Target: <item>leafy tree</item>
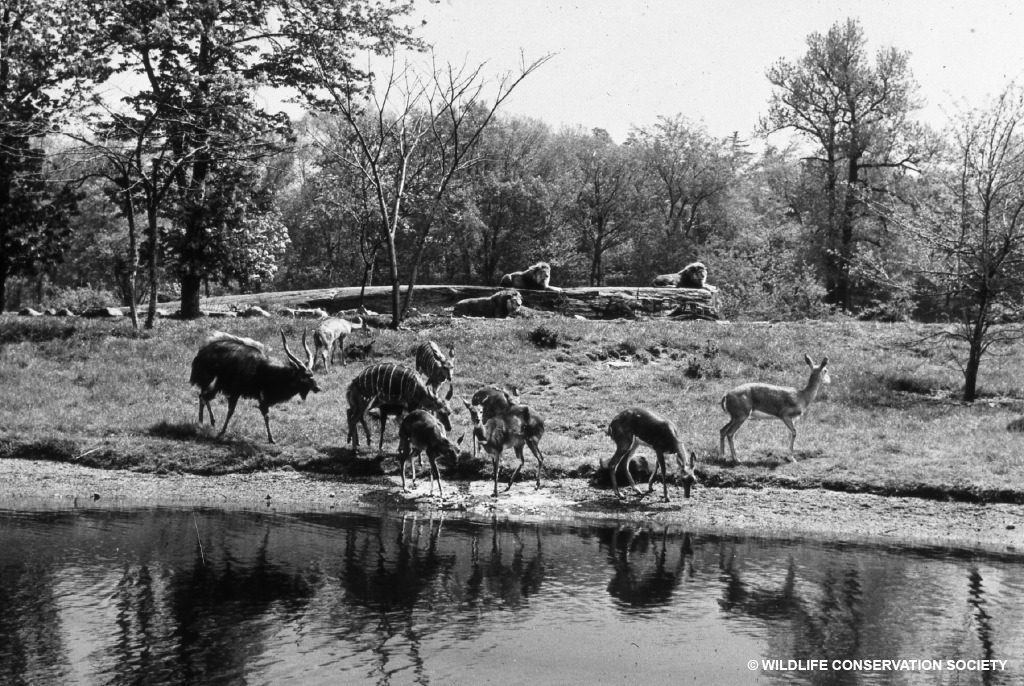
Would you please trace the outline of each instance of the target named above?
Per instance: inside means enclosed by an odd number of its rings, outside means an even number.
[[[672,118],[660,117],[654,127],[633,129],[626,144],[636,148],[648,182],[649,196],[652,200],[653,228],[648,239],[654,244],[656,273],[679,270],[685,263],[690,262],[715,229],[718,205],[724,202],[744,159],[748,156],[736,137],[721,141],[714,139],[705,130],[690,123],[682,116]]]
[[[11,275],[33,275],[38,269],[59,259],[65,237],[65,218],[72,196],[68,190],[53,186],[47,169],[43,137],[57,125],[82,82],[103,72],[102,60],[89,54],[83,47],[83,38],[95,28],[85,15],[86,2],[77,0],[7,0],[0,4],[0,309],[5,305],[7,280]]]
[[[570,220],[576,230],[582,252],[587,255],[589,266],[588,282],[592,286],[603,285],[605,277],[604,266],[606,253],[628,243],[642,225],[637,216],[637,204],[643,202],[641,190],[642,182],[636,154],[632,149],[618,146],[603,129],[595,129],[590,134],[578,133],[568,140],[574,164],[571,174],[571,188],[575,199],[569,210]]]
[[[161,216],[170,219],[173,256],[181,284],[181,312],[184,317],[198,316],[201,283],[217,276],[239,276],[236,263],[253,267],[251,248],[241,258],[242,235],[252,229],[280,234],[280,222],[269,208],[250,205],[236,213],[225,201],[247,196],[239,185],[246,178],[237,171],[279,153],[291,140],[291,125],[284,113],[271,113],[258,106],[254,96],[259,86],[286,85],[308,90],[308,84],[317,80],[322,61],[307,58],[314,51],[349,76],[352,93],[363,87],[362,74],[348,65],[354,50],[369,46],[391,46],[406,39],[408,32],[393,23],[411,6],[347,0],[316,2],[308,0],[256,0],[171,3],[161,0],[131,0],[124,2],[97,3],[97,16],[102,17],[104,30],[97,40],[116,49],[119,71],[138,74],[145,85],[124,100],[127,111],[113,122],[124,141],[133,141],[133,162],[127,167],[126,186],[145,188],[149,231],[155,235]]]
[[[456,193],[451,231],[459,237],[452,241],[462,262],[461,276],[464,280],[496,285],[501,275],[542,258],[552,261],[553,236],[559,229],[564,217],[561,187],[562,168],[551,151],[554,137],[547,125],[535,120],[516,118],[498,118],[482,138],[477,155],[480,161],[468,172]]]
[[[872,62],[860,24],[852,19],[835,25],[825,34],[813,33],[807,39],[808,52],[795,63],[780,59],[766,74],[774,87],[768,114],[760,125],[765,134],[785,129],[795,131],[816,147],[805,164],[817,182],[817,192],[825,200],[815,220],[823,269],[831,300],[847,310],[853,306],[853,272],[859,244],[870,239],[868,228],[872,219],[864,203],[869,194],[885,193],[888,181],[885,173],[916,168],[921,159],[920,130],[907,116],[916,106],[916,85],[909,67],[909,54],[890,47],[879,51]]]

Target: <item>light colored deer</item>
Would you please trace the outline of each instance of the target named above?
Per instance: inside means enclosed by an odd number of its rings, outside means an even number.
[[[458,457],[458,447],[461,443],[461,437],[455,445],[447,437],[444,429],[437,417],[426,411],[421,409],[413,411],[406,415],[400,424],[399,433],[399,453],[402,490],[406,492],[406,464],[410,464],[413,484],[415,488],[416,476],[416,468],[411,464],[413,454],[419,455],[422,450],[426,452],[429,463],[430,495],[432,495],[435,475],[437,480],[439,496],[443,498],[443,492],[437,462],[438,458],[445,457],[454,462]]]
[[[663,500],[668,503],[667,480],[665,453],[675,454],[677,462],[683,474],[684,497],[689,497],[692,484],[697,480],[694,470],[696,455],[692,452],[687,452],[679,437],[675,423],[643,408],[631,408],[621,412],[610,422],[607,433],[616,444],[616,450],[608,462],[613,488],[618,499],[624,499],[617,486],[616,473],[621,462],[626,461],[626,474],[634,490],[641,496],[646,495],[638,487],[628,467],[635,451],[642,444],[652,447],[657,456],[657,462],[648,482],[648,493],[653,492],[653,482],[660,468],[663,482]]]
[[[344,350],[344,338],[357,329],[364,331],[368,330],[365,321],[361,318],[357,318],[358,323],[354,324],[348,320],[338,317],[328,317],[321,320],[313,335],[315,351],[314,361],[323,360],[324,370],[328,370],[329,364],[333,365],[335,353],[340,351],[342,367],[346,365]]]
[[[824,357],[819,365],[815,365],[810,357],[805,354],[804,359],[811,370],[806,387],[802,389],[759,383],[748,383],[735,387],[723,396],[720,405],[732,418],[720,431],[720,455],[724,457],[726,439],[728,441],[732,459],[738,461],[732,438],[747,419],[778,418],[785,423],[790,432],[790,460],[795,462],[794,445],[797,434],[795,422],[807,409],[815,399],[821,386],[831,382],[827,366],[828,358]]]
[[[541,473],[546,470],[543,454],[538,443],[544,431],[543,419],[524,405],[516,405],[484,422],[482,407],[462,401],[469,410],[474,429],[474,438],[480,442],[484,450],[492,458],[494,486],[492,496],[497,497],[498,474],[500,465],[500,458],[504,448],[512,447],[520,462],[510,477],[505,492],[509,491],[516,477],[520,473],[525,461],[523,450],[524,445],[529,446],[538,462],[536,481],[537,489],[541,484]]]

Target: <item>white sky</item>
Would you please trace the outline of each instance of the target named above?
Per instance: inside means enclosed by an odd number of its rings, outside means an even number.
[[[750,135],[767,107],[771,89],[764,72],[777,59],[795,60],[806,52],[806,37],[813,32],[825,33],[833,24],[851,17],[861,20],[870,53],[888,45],[911,53],[911,67],[927,105],[920,116],[938,126],[962,104],[983,105],[1015,78],[1024,82],[1024,4],[1017,0],[695,0],[586,0],[575,3],[537,0],[441,0],[436,3],[417,3],[415,14],[428,22],[418,33],[434,46],[438,59],[456,64],[486,62],[485,72],[495,77],[518,66],[521,51],[529,62],[551,52],[555,57],[521,84],[504,106],[504,113],[533,116],[557,127],[563,124],[605,128],[620,143],[631,125],[648,126],[659,116],[682,115],[705,126],[715,136]]]

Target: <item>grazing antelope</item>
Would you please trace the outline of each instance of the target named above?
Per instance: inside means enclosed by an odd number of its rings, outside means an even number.
[[[348,404],[347,418],[349,438],[354,447],[358,448],[358,437],[357,424],[361,422],[369,444],[370,440],[369,430],[365,420],[367,410],[377,407],[381,407],[381,446],[387,416],[400,406],[405,411],[424,409],[434,413],[447,430],[451,430],[450,407],[446,401],[436,396],[422,381],[413,369],[403,365],[392,363],[378,363],[365,368],[351,382],[346,393]]]
[[[305,400],[308,393],[321,391],[312,374],[313,357],[303,331],[303,346],[307,354],[307,363],[303,363],[289,350],[283,329],[280,334],[290,364],[282,364],[269,358],[263,345],[257,341],[215,331],[199,350],[192,363],[189,383],[199,387],[199,422],[203,423],[203,407],[208,411],[211,425],[215,425],[210,401],[220,392],[228,398],[228,412],[218,438],[223,436],[240,397],[257,399],[265,424],[269,442],[274,443],[269,422],[269,407],[286,401],[298,394]]]
[[[435,416],[424,410],[414,410],[404,417],[400,425],[399,432],[399,453],[402,490],[406,492],[406,463],[410,465],[413,485],[415,488],[416,470],[412,463],[412,453],[419,455],[421,451],[426,451],[429,463],[430,494],[433,495],[433,482],[436,474],[439,496],[443,498],[443,494],[440,475],[437,465],[438,458],[445,457],[454,462],[458,457],[458,446],[461,442],[454,444],[447,438],[444,428]]]
[[[635,451],[641,443],[649,446],[656,452],[657,462],[648,482],[648,493],[653,492],[653,482],[660,468],[663,482],[663,501],[668,502],[666,461],[665,453],[673,453],[683,474],[684,497],[689,497],[691,485],[697,480],[694,471],[696,453],[686,451],[679,438],[678,431],[674,423],[644,408],[630,408],[619,413],[610,423],[607,432],[616,445],[616,450],[608,462],[613,488],[618,499],[624,499],[617,486],[616,473],[621,462],[626,460],[626,474],[634,490],[641,496],[646,495],[638,487],[628,467]]]
[[[463,401],[469,410],[474,429],[474,438],[482,444],[485,452],[492,457],[494,486],[492,496],[497,497],[497,488],[501,454],[504,448],[512,447],[520,462],[510,477],[505,492],[509,491],[525,462],[523,446],[528,445],[538,462],[536,481],[537,489],[541,484],[541,473],[546,470],[543,456],[538,443],[544,432],[543,419],[524,405],[516,405],[486,421],[483,420],[483,408]]]
[[[426,377],[428,386],[437,394],[441,384],[447,381],[449,385],[449,389],[445,399],[450,401],[454,392],[454,385],[452,380],[455,352],[454,346],[450,346],[447,357],[434,341],[425,341],[415,348],[416,369]]]
[[[746,383],[734,388],[724,395],[719,403],[732,419],[720,430],[720,455],[724,457],[726,439],[728,441],[733,461],[738,461],[732,438],[747,419],[780,418],[790,431],[790,460],[795,462],[793,455],[797,431],[794,423],[806,410],[815,399],[821,386],[830,383],[830,376],[827,368],[828,358],[824,357],[817,367],[806,353],[804,359],[811,370],[806,387],[801,390],[762,383]]]
[[[365,321],[357,317],[358,324],[354,325],[348,320],[338,317],[325,317],[319,324],[313,335],[315,361],[322,359],[325,372],[333,363],[336,352],[340,352],[342,367],[346,364],[344,349],[344,338],[357,329],[364,331],[368,330]]]

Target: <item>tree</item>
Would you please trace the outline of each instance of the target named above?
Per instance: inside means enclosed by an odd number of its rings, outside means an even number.
[[[968,401],[976,400],[978,375],[983,357],[992,347],[1023,337],[1024,293],[1024,89],[1011,84],[989,108],[963,114],[954,126],[950,148],[933,176],[918,183],[915,201],[910,207],[892,204],[883,212],[911,232],[921,250],[915,268],[920,279],[921,295],[937,299],[945,306],[956,325],[937,336],[956,347],[964,379],[963,398]]]
[[[351,0],[316,2],[309,0],[257,0],[168,3],[161,0],[98,3],[96,11],[105,28],[97,42],[115,48],[119,71],[141,75],[145,85],[123,101],[128,110],[118,124],[137,148],[130,184],[141,182],[157,212],[147,207],[150,232],[155,234],[161,216],[172,224],[174,240],[169,244],[181,284],[181,315],[198,317],[201,285],[231,261],[220,253],[230,245],[237,247],[246,229],[273,230],[281,224],[263,207],[261,219],[254,221],[254,205],[239,214],[226,206],[224,199],[248,197],[238,186],[247,177],[238,171],[279,153],[291,140],[291,125],[285,113],[270,113],[256,104],[255,91],[266,84],[302,87],[317,78],[319,65],[303,57],[303,49],[313,47],[331,55],[332,64],[349,75],[353,93],[363,86],[362,74],[348,65],[354,49],[372,43],[390,47],[407,38],[407,31],[396,27],[393,21],[411,8],[408,4],[389,5]]]
[[[5,305],[7,279],[14,274],[29,275],[59,258],[63,248],[65,220],[70,195],[52,184],[47,171],[43,137],[58,124],[62,112],[78,93],[83,82],[103,73],[102,59],[89,54],[83,47],[83,38],[95,28],[85,15],[86,2],[77,0],[8,0],[0,5],[0,309]]]
[[[477,155],[480,160],[465,176],[456,193],[451,229],[462,263],[462,279],[496,285],[502,274],[537,260],[539,254],[551,261],[553,237],[561,224],[563,199],[560,182],[563,169],[557,164],[551,151],[553,137],[548,126],[539,121],[519,118],[499,118],[483,137]]]
[[[638,187],[642,184],[634,151],[617,145],[603,129],[596,129],[589,135],[577,135],[570,143],[575,159],[575,168],[572,173],[575,201],[569,212],[578,233],[581,247],[589,259],[589,285],[594,286],[604,285],[604,259],[607,252],[629,242],[640,226],[635,213],[635,203],[641,199]]]
[[[807,38],[808,52],[795,63],[780,59],[766,74],[774,87],[768,114],[760,125],[765,134],[786,129],[794,131],[817,146],[805,163],[817,177],[826,202],[817,221],[825,277],[831,301],[849,310],[853,304],[853,269],[859,242],[867,240],[865,202],[868,194],[885,192],[885,172],[918,168],[922,153],[917,144],[919,129],[908,120],[908,114],[917,107],[916,88],[909,65],[909,54],[890,47],[879,51],[871,63],[860,23],[852,19],[834,25],[825,36],[815,32]]]
[[[744,159],[749,156],[736,136],[723,141],[715,140],[704,130],[679,116],[672,118],[660,117],[654,127],[633,129],[626,144],[638,149],[643,172],[649,180],[648,185],[659,230],[651,230],[656,253],[656,267],[659,273],[679,270],[682,265],[693,260],[694,248],[704,243],[713,231],[716,204],[724,202]]]
[[[397,328],[410,304],[429,234],[448,202],[450,186],[454,178],[479,161],[473,154],[485,129],[490,125],[498,108],[521,81],[547,60],[542,58],[528,65],[524,64],[519,73],[499,79],[493,101],[483,103],[485,82],[481,75],[482,65],[475,68],[436,67],[424,75],[407,66],[400,70],[393,67],[388,77],[374,87],[369,97],[360,97],[344,78],[338,81],[331,62],[325,60],[322,72],[329,76],[320,85],[333,95],[333,103],[317,99],[314,93],[307,94],[311,101],[334,112],[347,124],[348,135],[333,141],[320,141],[326,156],[336,164],[353,167],[368,180],[373,192],[378,230],[386,252],[392,289],[392,325]],[[400,263],[405,257],[408,263],[408,286],[404,303],[401,299]],[[400,236],[409,238],[408,255],[399,256],[398,243]]]

